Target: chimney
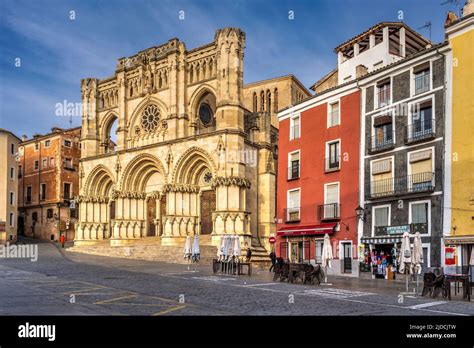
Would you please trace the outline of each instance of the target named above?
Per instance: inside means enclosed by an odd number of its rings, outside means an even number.
[[[362,77],[368,73],[368,68],[365,66],[361,64],[357,66],[356,67],[356,78]]]
[[[24,142],[28,140],[28,139],[27,135],[22,135],[21,137],[21,141]]]
[[[458,20],[458,18],[454,12],[448,11],[447,16],[444,25],[445,29],[446,28],[452,24],[454,22]]]

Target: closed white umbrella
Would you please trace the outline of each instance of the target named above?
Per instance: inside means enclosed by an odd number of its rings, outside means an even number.
[[[413,268],[416,274],[421,274],[422,269],[422,265],[424,261],[423,258],[423,252],[422,245],[421,236],[419,232],[416,232],[413,243],[412,263],[413,267]]]
[[[189,236],[187,236],[185,241],[184,250],[184,258],[187,259],[191,256],[192,252],[192,244],[191,237]]]
[[[399,257],[399,261],[400,267],[399,272],[403,274],[406,274],[406,292],[408,292],[408,275],[413,273],[412,272],[412,255],[410,247],[410,240],[409,235],[406,231],[402,237],[402,241],[400,253]]]
[[[224,254],[225,236],[221,236],[220,243],[220,244],[218,248],[217,255],[219,261],[221,261]]]
[[[236,235],[234,242],[233,254],[238,258],[241,256],[241,247],[240,238],[237,236]]]
[[[192,258],[193,262],[199,262],[200,256],[199,238],[197,235],[194,238],[194,240],[192,248]]]
[[[322,257],[322,266],[325,267],[325,283],[327,283],[327,268],[332,266],[330,262],[333,258],[332,248],[331,247],[330,238],[328,234],[325,234],[323,242]]]
[[[411,254],[409,233],[405,232],[402,237],[402,242],[399,257],[399,263],[400,265],[399,272],[403,274],[407,273],[411,274],[412,254]]]

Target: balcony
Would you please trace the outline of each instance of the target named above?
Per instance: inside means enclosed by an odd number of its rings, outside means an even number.
[[[74,171],[76,170],[74,166],[73,165],[69,165],[65,164],[63,167],[64,169],[70,171]]]
[[[430,87],[430,75],[429,71],[426,71],[426,72],[418,74],[415,78],[414,80],[415,84],[415,94],[418,94],[423,93],[429,91]]]
[[[390,131],[392,132],[385,132],[382,134],[378,134],[371,137],[370,148],[370,153],[380,152],[394,148],[395,144],[394,139],[394,131]]]
[[[285,221],[286,223],[293,222],[299,222],[300,220],[300,207],[291,207],[293,208],[288,208],[284,209],[284,215]]]
[[[300,177],[300,167],[299,165],[295,165],[295,166],[288,167],[288,175],[287,180],[292,180],[299,179]]]
[[[340,156],[337,156],[335,157],[326,158],[325,160],[325,172],[331,172],[340,170]]]
[[[338,203],[330,203],[332,204],[327,204],[319,205],[318,208],[318,216],[320,221],[327,221],[336,220],[340,219],[340,204]]]
[[[435,173],[429,172],[415,174],[385,179],[373,181],[370,184],[370,192],[367,196],[367,198],[381,198],[401,195],[415,193],[431,192],[434,191],[435,183]]]
[[[406,143],[413,143],[433,139],[435,136],[435,119],[431,119],[427,120],[421,120],[413,123],[413,124],[406,126]]]

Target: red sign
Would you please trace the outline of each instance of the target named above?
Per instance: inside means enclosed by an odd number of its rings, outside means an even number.
[[[270,244],[275,244],[276,240],[277,239],[273,236],[269,237],[269,240]]]
[[[455,256],[456,258],[455,248],[453,247],[445,247],[445,264],[448,265],[455,265],[456,263]]]

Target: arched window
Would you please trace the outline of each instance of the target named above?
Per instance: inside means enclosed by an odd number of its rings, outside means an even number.
[[[262,111],[262,113],[265,109],[265,95],[264,91],[261,91],[260,96],[260,111]]]
[[[105,97],[101,97],[100,107],[103,108],[104,108],[105,103],[104,98]]]
[[[253,94],[253,112],[257,112],[257,107],[258,99],[257,94],[255,91]]]
[[[206,103],[202,103],[199,108],[199,118],[203,125],[207,127],[207,126],[211,124],[213,116],[213,113],[211,107]]]
[[[275,88],[274,93],[274,112],[277,113],[278,111],[278,90],[279,89]]]
[[[271,93],[268,89],[267,92],[267,112],[269,112],[270,114],[271,110]]]
[[[133,86],[131,86],[130,89],[129,94],[131,98],[133,95]]]

